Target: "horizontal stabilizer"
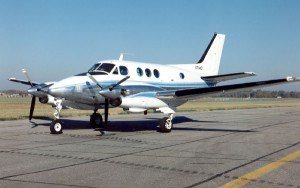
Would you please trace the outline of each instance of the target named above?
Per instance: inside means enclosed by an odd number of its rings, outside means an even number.
[[[226,74],[221,75],[207,76],[200,77],[206,82],[215,83],[217,83],[222,81],[226,81],[235,79],[242,78],[246,77],[255,76],[256,74],[252,72],[242,72],[238,73]]]

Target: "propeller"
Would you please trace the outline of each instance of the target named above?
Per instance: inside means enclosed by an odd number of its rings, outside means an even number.
[[[103,94],[102,96],[106,97],[105,98],[104,114],[105,118],[104,116],[105,121],[105,125],[107,125],[108,118],[109,104],[109,97],[108,97]],[[108,87],[109,92],[110,91],[111,91],[116,87],[130,78],[130,76],[127,76],[125,77],[115,84],[111,86]],[[98,82],[91,74],[87,73],[87,76],[102,90],[107,89],[107,88],[103,88]],[[98,93],[101,95],[101,92]]]
[[[30,78],[26,70],[24,69],[22,69],[22,72],[25,76],[28,82],[29,82],[32,87],[34,86],[32,83]]]
[[[29,120],[30,120],[32,119],[35,106],[36,96],[34,95],[32,95],[31,105],[30,107]],[[25,76],[27,80],[33,88],[34,85],[32,83],[30,78],[26,70],[24,69],[22,69],[22,72]]]
[[[111,91],[116,87],[127,80],[128,78],[129,80],[130,76],[127,76],[125,77],[115,84],[113,86],[109,87],[110,92]]]
[[[35,104],[36,98],[34,95],[32,98],[31,105],[30,109],[29,120],[31,120],[33,115]]]
[[[101,87],[101,91],[103,88],[91,74],[87,73],[87,75],[100,89]]]
[[[107,98],[105,98],[105,107],[104,111],[105,119],[104,117],[105,123],[105,125],[107,125],[108,117],[109,103],[109,99]]]

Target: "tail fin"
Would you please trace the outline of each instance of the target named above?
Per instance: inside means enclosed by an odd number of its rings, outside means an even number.
[[[214,35],[210,42],[205,51],[200,59],[197,64],[202,67],[202,72],[206,74],[204,75],[217,75],[219,71],[219,69],[221,58],[223,47],[225,39],[225,35],[224,34],[220,34],[214,33]]]

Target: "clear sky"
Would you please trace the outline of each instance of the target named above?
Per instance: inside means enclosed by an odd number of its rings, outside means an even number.
[[[220,70],[222,74],[244,71],[253,71],[259,75],[254,78],[243,79],[242,81],[249,81],[280,78],[288,76],[300,76],[300,0],[294,0],[253,0],[249,1],[235,0],[216,0],[212,1],[190,0],[177,1],[173,0],[121,0],[117,1],[111,0],[104,1],[94,0],[0,0],[0,90],[11,89],[24,89],[28,87],[7,81],[9,77],[25,79],[21,72],[21,68],[26,68],[32,80],[37,82],[54,81],[85,71],[97,61],[107,59],[118,59],[120,52],[126,52],[131,54],[124,57],[128,60],[132,60],[153,63],[167,64],[186,63],[196,63],[202,55],[214,32],[226,34],[226,38]],[[274,88],[277,89],[300,90],[300,83]]]

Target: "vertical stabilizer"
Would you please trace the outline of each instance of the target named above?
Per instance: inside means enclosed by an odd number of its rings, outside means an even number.
[[[200,66],[201,66],[202,72],[206,75],[217,75],[219,71],[219,69],[221,58],[223,47],[225,39],[225,35],[224,34],[220,34],[214,33],[214,35],[206,49],[197,64]]]

